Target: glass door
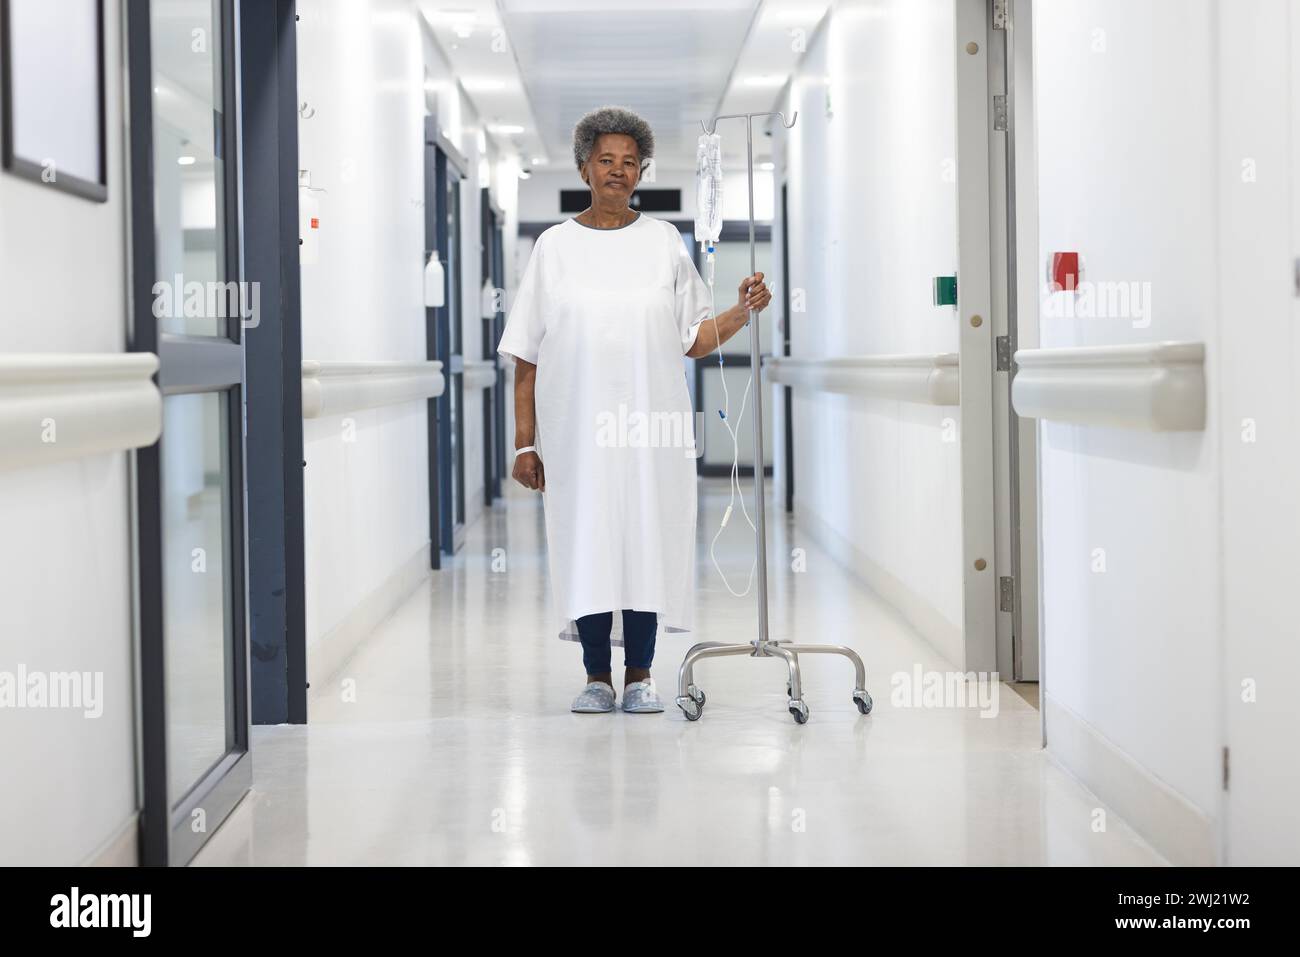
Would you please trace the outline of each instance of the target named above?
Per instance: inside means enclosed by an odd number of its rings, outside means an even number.
[[[250,786],[243,456],[243,325],[256,323],[257,295],[241,281],[236,149],[234,0],[153,0],[130,7],[129,29],[132,123],[133,348],[160,356],[159,384],[164,394],[162,439],[138,459],[138,507],[146,863],[187,864]]]

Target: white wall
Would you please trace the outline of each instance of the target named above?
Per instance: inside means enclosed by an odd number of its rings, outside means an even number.
[[[316,113],[300,122],[300,167],[309,170],[322,216],[318,262],[303,266],[304,358],[335,360],[425,359],[426,345],[423,297],[425,160],[425,114],[436,116],[441,131],[466,160],[466,176],[461,185],[462,355],[474,361],[485,353],[479,300],[482,285],[480,191],[486,185],[510,216],[514,205],[513,182],[502,189],[496,169],[497,150],[412,0],[378,0],[364,5],[343,0],[304,0],[299,9],[299,95]],[[429,546],[426,409],[424,401],[305,422],[308,647],[345,632],[354,640],[409,589],[420,552]],[[476,521],[484,510],[482,391],[466,390],[464,403],[466,524]]]
[[[424,259],[423,164],[424,70],[420,30],[413,5],[405,0],[377,0],[364,4],[343,0],[302,0],[298,38],[299,98],[316,111],[312,117],[299,120],[300,168],[308,170],[320,204],[319,261],[302,267],[303,358],[326,360],[423,360],[426,356],[422,276]],[[309,665],[321,639],[349,623],[371,596],[379,594],[429,545],[426,410],[422,401],[305,421],[305,531]]]
[[[1293,611],[1287,605],[1297,563],[1268,543],[1294,540],[1300,528],[1293,492],[1300,480],[1294,424],[1296,386],[1291,261],[1295,254],[1296,160],[1283,117],[1295,117],[1289,87],[1295,46],[1284,2],[1083,0],[1035,5],[1041,270],[1054,250],[1078,250],[1086,257],[1084,280],[1148,283],[1151,312],[1115,318],[1040,318],[1044,347],[1195,339],[1206,343],[1209,407],[1205,432],[1155,435],[1045,422],[1041,429],[1041,498],[1046,694],[1061,711],[1055,733],[1049,709],[1048,743],[1104,799],[1127,784],[1054,746],[1064,725],[1081,725],[1121,754],[1143,786],[1172,790],[1187,826],[1179,836],[1160,833],[1161,821],[1132,820],[1174,860],[1294,858],[1298,844],[1293,819],[1300,783],[1294,760],[1295,697],[1274,678],[1297,664]],[[1224,811],[1223,756],[1229,717],[1242,733],[1232,787],[1247,794],[1240,854],[1219,846]],[[1239,682],[1252,676],[1262,683],[1258,707],[1242,707]],[[1247,418],[1258,422],[1259,442],[1242,441]],[[1255,180],[1242,179],[1246,158],[1258,165]],[[1045,312],[1068,293],[1043,294]]]
[[[1294,592],[1300,569],[1294,546],[1300,539],[1300,335],[1300,278],[1288,275],[1300,260],[1300,0],[1260,0],[1245,16],[1236,4],[1220,3],[1217,18],[1222,73],[1219,89],[1221,191],[1218,199],[1220,270],[1220,354],[1218,366],[1223,425],[1223,617],[1227,742],[1231,750],[1231,786],[1226,797],[1225,859],[1231,864],[1296,864],[1300,859],[1300,760],[1295,760],[1300,701],[1287,680],[1300,672]],[[1243,694],[1245,682],[1258,688],[1253,700]]]
[[[0,670],[103,672],[103,717],[87,720],[80,711],[0,709],[0,762],[5,780],[22,785],[0,787],[0,864],[80,864],[130,823],[138,806],[136,791],[130,508],[127,455],[118,453],[0,475]],[[120,2],[105,4],[109,202],[100,205],[0,171],[0,353],[116,353],[124,351],[126,330],[126,214]]]
[[[932,306],[932,278],[957,271],[952,0],[876,0],[835,5],[793,78],[788,101],[775,108],[799,111],[795,128],[775,135],[778,191],[783,166],[788,183],[790,288],[806,294],[806,311],[790,315],[794,357],[958,352],[956,311]],[[793,412],[796,512],[799,523],[897,606],[945,657],[959,665],[964,659],[962,627],[959,410],[837,395],[806,395],[796,391]]]
[[[495,343],[485,343],[481,298],[484,276],[482,261],[483,228],[481,212],[481,190],[486,187],[494,202],[504,211],[514,202],[513,184],[503,193],[496,175],[498,148],[480,116],[459,85],[450,62],[436,41],[424,18],[420,17],[421,41],[425,77],[426,109],[438,118],[440,129],[466,160],[466,175],[461,184],[461,309],[462,347],[465,360],[476,361],[488,357],[495,362]],[[464,396],[465,440],[463,453],[465,482],[465,521],[468,526],[482,516],[485,509],[483,406],[487,399],[487,391],[467,389]]]

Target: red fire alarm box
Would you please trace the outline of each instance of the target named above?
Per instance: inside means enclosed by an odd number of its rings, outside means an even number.
[[[1074,290],[1078,288],[1081,280],[1081,260],[1078,252],[1053,252],[1051,261],[1049,279],[1049,286],[1052,291]]]

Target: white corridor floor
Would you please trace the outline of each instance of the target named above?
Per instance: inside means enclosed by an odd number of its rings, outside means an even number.
[[[802,656],[809,724],[798,727],[786,711],[785,670],[781,662],[738,657],[703,662],[695,673],[709,700],[702,720],[690,724],[672,702],[678,665],[688,645],[701,640],[749,641],[756,627],[755,599],[730,597],[708,559],[708,544],[726,500],[726,480],[708,480],[701,493],[696,635],[659,637],[653,676],[669,708],[663,715],[573,715],[567,706],[584,682],[579,647],[550,636],[542,511],[537,496],[516,487],[467,530],[467,544],[370,636],[330,684],[310,690],[309,725],[254,728],[252,790],[200,853],[195,863],[210,865],[630,865],[1163,864],[1164,860],[1040,749],[1039,713],[1008,686],[1001,685],[997,717],[982,717],[978,708],[904,708],[890,704],[891,674],[950,667],[900,617],[807,539],[769,501],[771,637],[850,644],[863,656],[876,709],[860,717],[852,701],[853,667],[840,656]],[[752,532],[735,521],[717,550],[731,580],[743,582],[752,556]],[[787,558],[793,546],[806,549],[807,571],[794,573]],[[504,549],[506,571],[493,571],[493,549]]]

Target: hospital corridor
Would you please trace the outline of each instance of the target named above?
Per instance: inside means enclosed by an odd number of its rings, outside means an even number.
[[[183,896],[274,867],[333,867],[347,895],[417,894],[375,867],[938,868],[935,885],[874,881],[886,912],[942,894],[974,921],[1014,898],[1029,918],[1092,928],[1248,929],[1274,905],[1264,867],[1300,865],[1300,233],[1300,0],[0,0],[0,816],[0,867],[39,869],[23,900],[0,901],[0,925],[183,934]]]

